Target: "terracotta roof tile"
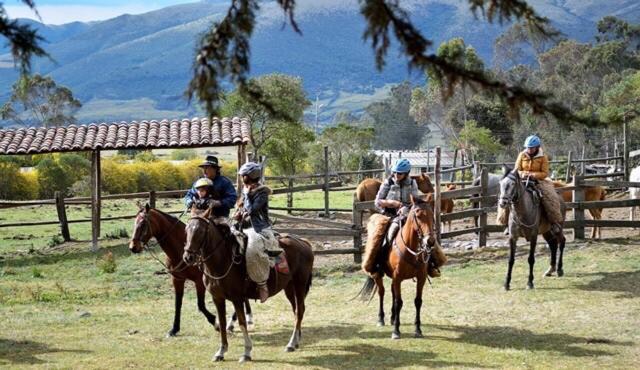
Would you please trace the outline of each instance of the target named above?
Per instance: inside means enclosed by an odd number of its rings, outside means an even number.
[[[248,144],[250,140],[250,125],[248,119],[235,118],[213,118],[210,125],[208,118],[197,118],[177,120],[162,120],[122,122],[109,124],[105,123],[84,125],[70,125],[65,127],[45,128],[27,128],[0,130],[0,155],[9,154],[29,154],[66,151],[106,149],[150,149],[164,147],[188,147],[208,145],[229,145]]]

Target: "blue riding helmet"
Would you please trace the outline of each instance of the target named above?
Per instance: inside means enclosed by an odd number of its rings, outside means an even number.
[[[400,159],[395,162],[395,163],[391,170],[396,173],[409,173],[411,169],[411,164],[409,160],[405,159]]]
[[[526,148],[531,148],[538,147],[541,145],[541,141],[539,137],[536,135],[532,135],[528,137],[527,137],[525,141],[524,146]]]

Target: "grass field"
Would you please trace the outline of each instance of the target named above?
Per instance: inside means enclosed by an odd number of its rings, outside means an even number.
[[[447,267],[442,278],[436,279],[425,291],[422,319],[425,339],[412,339],[414,282],[404,282],[403,340],[390,340],[391,327],[376,328],[376,300],[368,304],[350,300],[361,287],[363,276],[349,261],[349,256],[316,270],[309,297],[300,350],[291,354],[283,352],[293,326],[290,308],[284,296],[277,296],[264,304],[254,303],[255,327],[251,329],[254,346],[254,362],[243,367],[270,368],[308,367],[334,369],[402,367],[505,368],[635,368],[640,361],[640,254],[638,239],[607,242],[568,246],[564,278],[540,278],[547,264],[547,256],[539,256],[536,268],[536,290],[525,290],[527,265],[524,257],[518,258],[514,271],[513,292],[504,292],[501,288],[506,266],[504,251],[492,252],[493,258],[480,262],[480,258]],[[124,239],[102,242],[103,250],[97,254],[89,253],[87,242],[23,252],[0,251],[0,366],[11,368],[202,368],[212,366],[210,359],[218,344],[218,337],[197,311],[192,286],[187,290],[183,312],[182,331],[178,337],[170,339],[163,337],[172,322],[173,310],[172,288],[168,276],[154,274],[162,267],[148,255],[129,255]],[[237,358],[242,354],[242,338],[238,334],[231,339],[224,367],[235,367]],[[105,273],[100,262],[107,251],[112,252],[117,267],[114,273]]]

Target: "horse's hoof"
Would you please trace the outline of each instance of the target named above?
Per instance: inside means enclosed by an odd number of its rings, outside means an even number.
[[[556,273],[556,270],[553,268],[549,268],[544,274],[545,277],[549,277],[553,276],[554,273]]]
[[[247,362],[248,361],[252,361],[252,360],[251,356],[248,356],[244,355],[240,357],[238,362],[241,363]]]
[[[562,277],[564,274],[563,270],[561,269],[560,268],[557,272],[557,276],[560,277]]]
[[[180,330],[176,330],[172,329],[173,330],[168,331],[166,335],[166,338],[169,338],[177,336],[177,334],[179,331]]]
[[[220,331],[220,327],[218,323],[217,322],[214,324],[214,328],[216,332],[219,332]]]
[[[295,348],[290,346],[288,346],[285,348],[285,352],[294,352],[295,350]]]
[[[415,338],[422,338],[425,336],[420,332],[416,332],[414,335]]]
[[[385,324],[384,320],[380,320],[377,322],[377,326],[380,327],[385,326]]]
[[[234,332],[234,326],[228,326],[226,329],[227,332],[231,334]]]
[[[504,286],[504,290],[507,291],[511,290],[510,289],[510,286],[506,284]]]
[[[216,362],[219,362],[224,361],[224,356],[214,356],[214,359],[212,359]]]
[[[400,339],[400,333],[394,333],[396,332],[392,333],[391,338],[391,339],[396,340]]]
[[[527,289],[532,290],[530,289],[534,289],[534,284],[532,283],[527,283]]]

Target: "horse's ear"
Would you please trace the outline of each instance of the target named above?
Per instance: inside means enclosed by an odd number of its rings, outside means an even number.
[[[504,162],[502,165],[503,174],[506,176],[511,170]]]
[[[147,202],[144,207],[146,212],[148,213],[150,209],[150,206]]]

